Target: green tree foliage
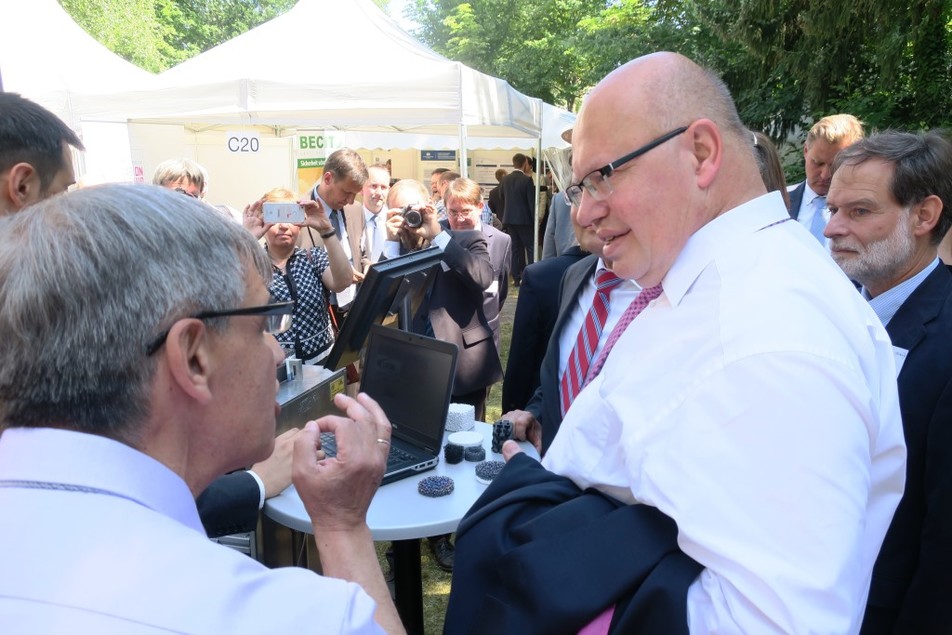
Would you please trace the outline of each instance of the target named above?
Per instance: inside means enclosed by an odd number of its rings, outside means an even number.
[[[481,71],[507,79],[518,90],[553,103],[574,107],[578,98],[593,80],[593,62],[585,42],[586,32],[581,24],[585,19],[596,16],[604,7],[604,0],[535,0],[531,2],[518,2],[511,0],[417,0],[409,9],[409,15],[420,27],[417,35],[428,45],[447,57],[460,61]]]
[[[162,22],[169,27],[167,40],[176,52],[175,63],[185,60],[243,33],[289,10],[298,0],[154,0]]]
[[[135,64],[154,72],[161,71],[230,39],[289,10],[297,0],[60,0],[62,6],[87,32],[116,53]]]
[[[440,53],[507,80],[521,91],[574,110],[581,96],[599,79],[625,61],[655,49],[679,51],[720,73],[732,90],[744,121],[780,140],[823,115],[838,112],[853,112],[872,128],[897,127],[912,129],[952,125],[952,0],[855,0],[849,4],[806,0],[538,0],[518,3],[514,0],[416,0],[407,13],[420,27],[416,35]]]
[[[911,129],[947,126],[952,122],[952,0],[920,0],[912,3],[895,0],[856,0],[850,3],[821,3],[808,0],[663,0],[668,11],[685,13],[692,24],[707,26],[719,46],[741,48],[727,66],[713,66],[724,73],[748,124],[764,128],[777,139],[825,114],[848,111],[862,118],[871,128],[897,127]]]
[[[168,59],[175,53],[165,39],[167,28],[160,20],[155,11],[155,0],[59,0],[63,7],[81,27],[106,47],[134,64],[154,72],[161,71],[168,67]]]

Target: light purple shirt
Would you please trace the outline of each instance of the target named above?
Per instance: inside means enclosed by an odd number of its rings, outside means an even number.
[[[163,633],[253,634],[276,633],[382,633],[372,618],[376,605],[356,584],[322,577],[304,568],[269,569],[237,551],[212,543],[205,536],[191,492],[180,477],[158,461],[130,447],[103,437],[64,430],[15,428],[4,431],[0,439],[0,552],[0,632],[6,635],[66,633],[128,634]]]

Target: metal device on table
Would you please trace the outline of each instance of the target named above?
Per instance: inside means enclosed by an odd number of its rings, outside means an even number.
[[[310,365],[297,365],[292,363],[290,367],[294,369],[294,376],[281,381],[276,399],[281,407],[277,422],[277,435],[293,427],[302,427],[308,421],[329,414],[340,414],[333,404],[334,395],[345,391],[346,369],[330,370],[326,368]]]

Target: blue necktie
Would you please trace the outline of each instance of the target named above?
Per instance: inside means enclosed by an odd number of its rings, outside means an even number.
[[[814,210],[814,215],[811,222],[810,231],[817,239],[821,245],[826,245],[824,233],[826,223],[823,212],[826,206],[826,199],[822,196],[817,196],[812,202],[812,206]]]
[[[372,215],[369,220],[369,224],[371,233],[371,237],[370,241],[371,251],[369,258],[371,262],[376,262],[382,253],[383,247],[382,233],[377,221],[378,219],[378,215]]]

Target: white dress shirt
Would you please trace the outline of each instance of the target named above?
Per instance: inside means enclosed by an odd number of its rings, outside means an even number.
[[[595,276],[590,276],[583,290],[578,294],[576,302],[562,329],[559,334],[559,379],[563,375],[576,342],[579,332],[592,305],[595,293]],[[610,334],[624,312],[640,291],[640,286],[633,281],[623,280],[610,294],[609,311],[597,346],[592,357],[592,361],[597,360]],[[595,272],[605,269],[604,262],[599,258],[596,267]]]
[[[864,613],[872,567],[903,489],[905,456],[891,344],[875,313],[809,233],[789,219],[779,193],[774,192],[737,207],[702,227],[689,240],[663,281],[664,292],[631,323],[609,356],[601,373],[576,397],[542,463],[584,487],[592,486],[625,502],[653,505],[677,522],[681,550],[706,567],[688,591],[688,625],[693,633],[857,633]]]
[[[13,635],[92,633],[99,635],[191,634],[382,633],[372,618],[376,604],[355,584],[320,576],[306,569],[290,567],[271,570],[243,554],[207,540],[194,501],[184,481],[164,465],[124,444],[102,437],[63,430],[11,428],[0,437],[0,569],[0,634]]]

